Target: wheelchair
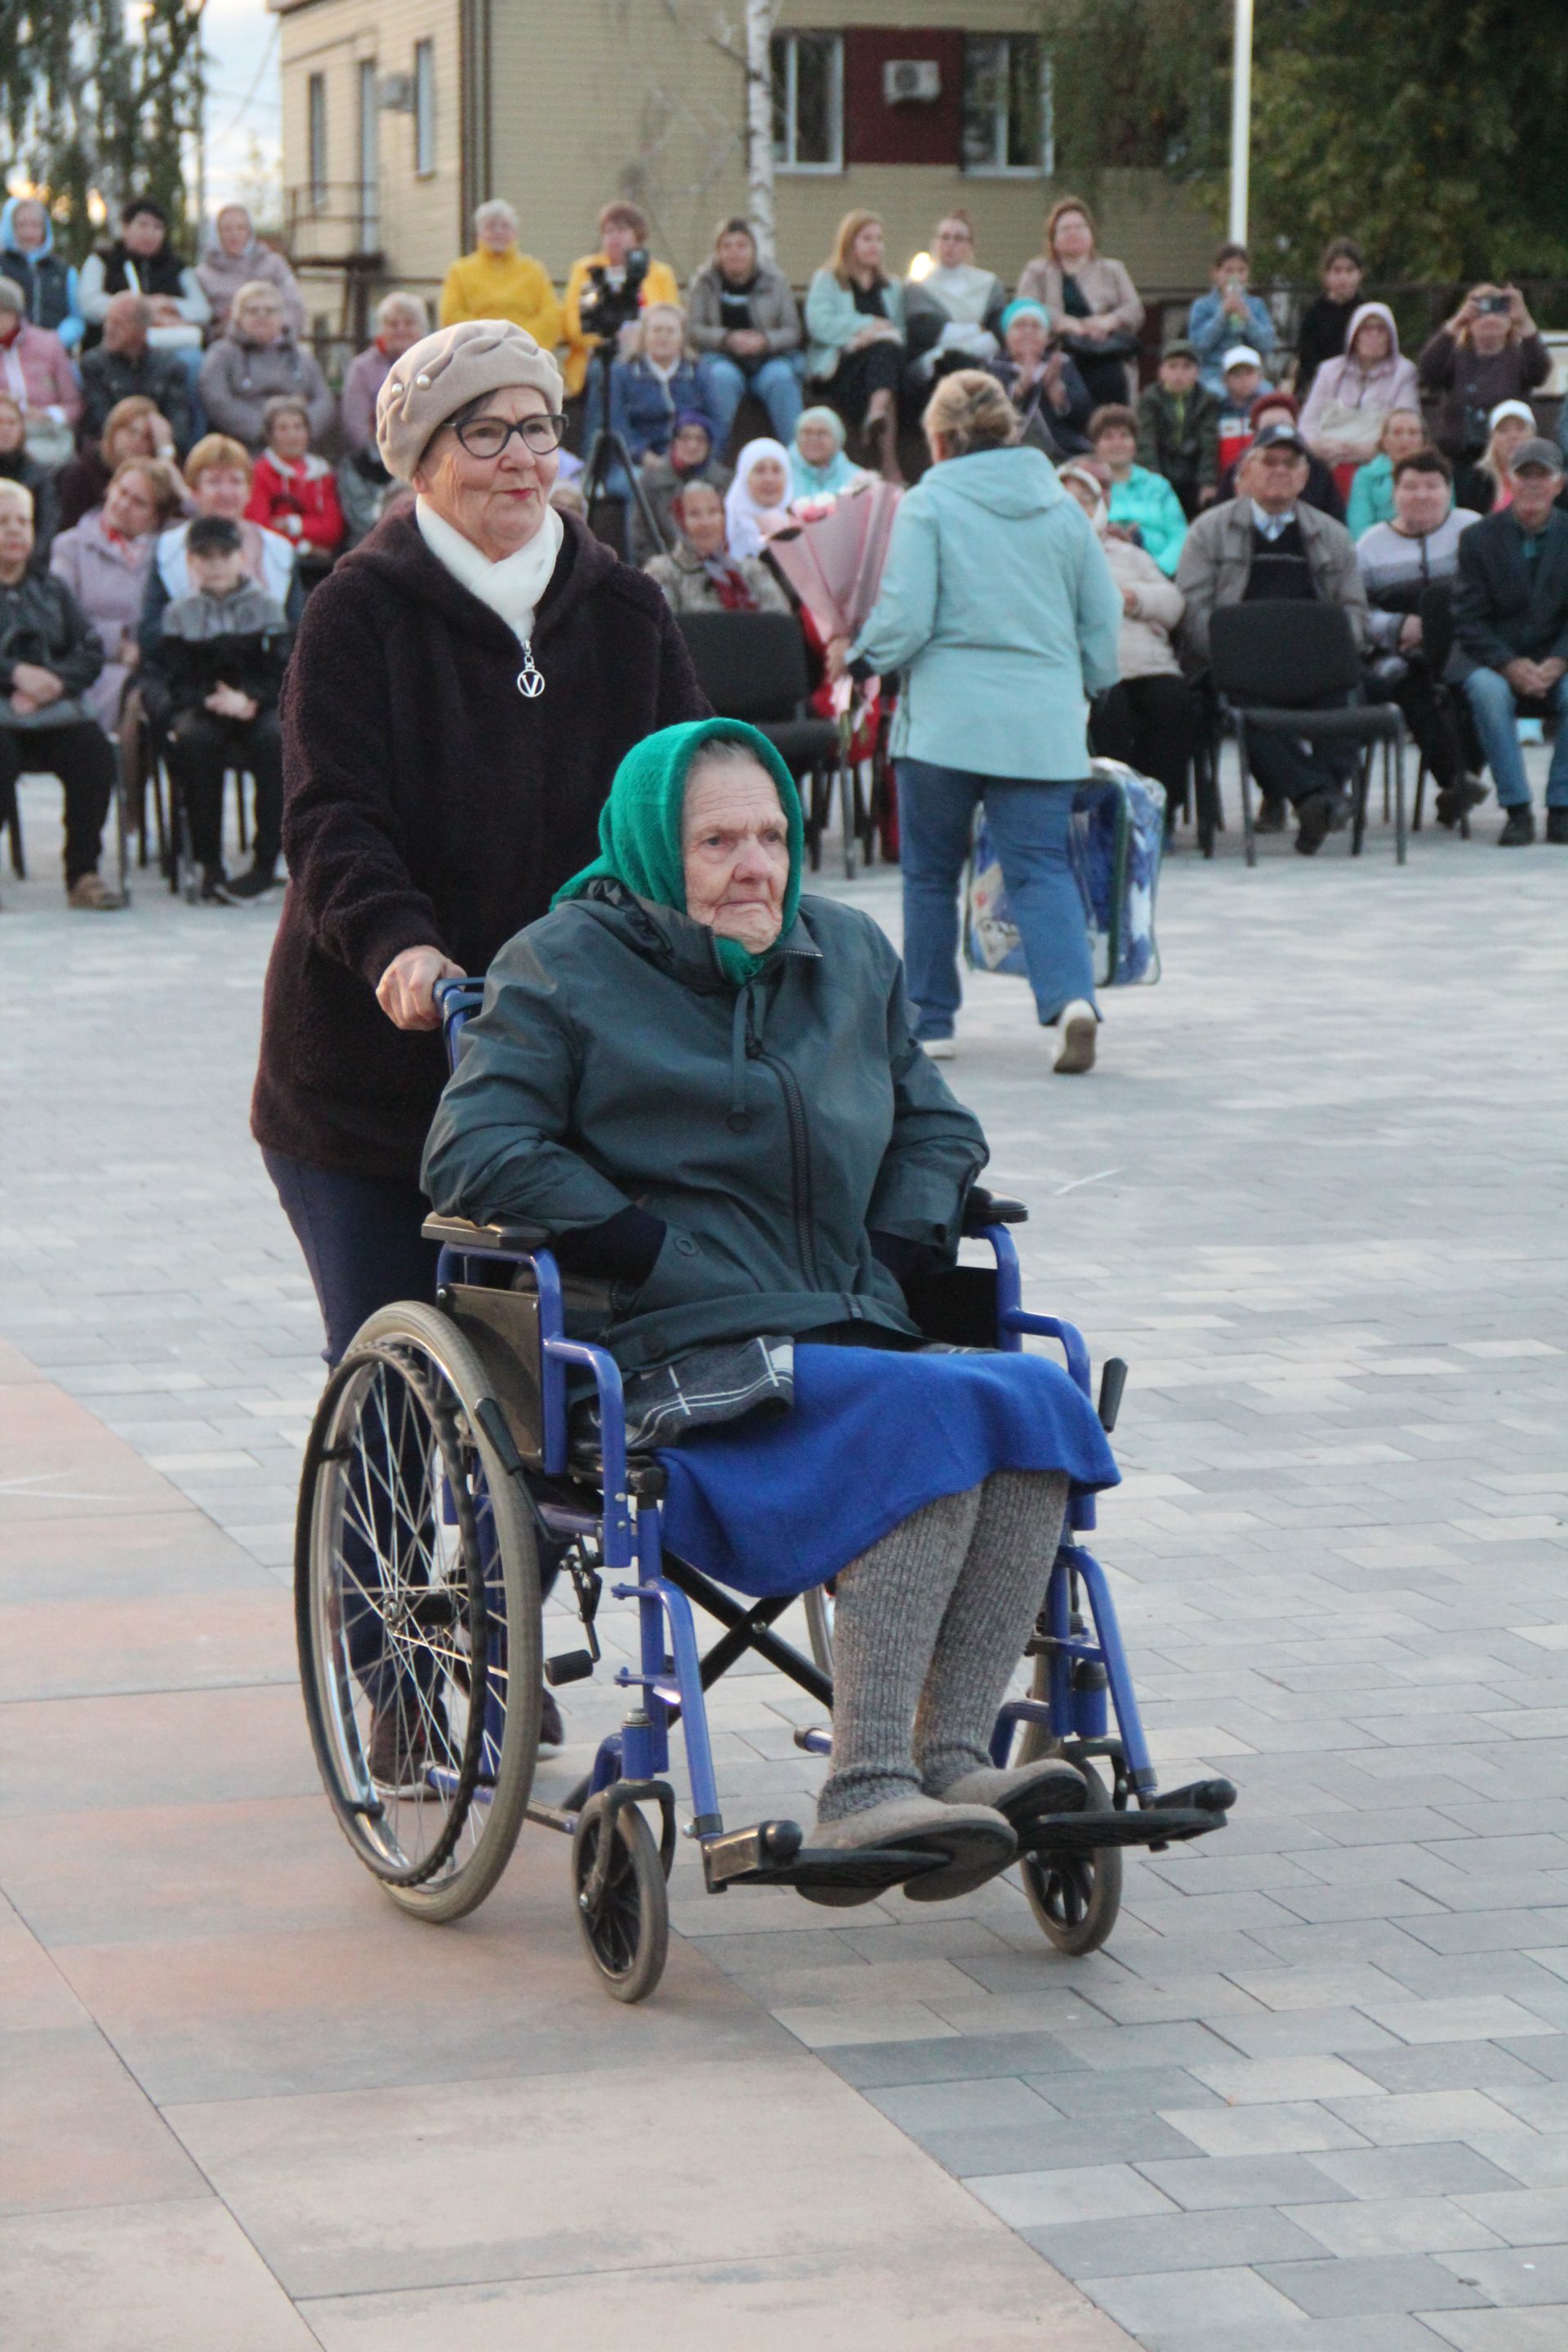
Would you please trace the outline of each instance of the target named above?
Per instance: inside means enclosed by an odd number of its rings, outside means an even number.
[[[610,1995],[629,2003],[651,1993],[664,1968],[678,1805],[669,1774],[672,1731],[682,1738],[690,1797],[682,1833],[698,1846],[706,1887],[791,1886],[828,1906],[864,1903],[942,1864],[928,1853],[816,1851],[788,1819],[727,1827],[721,1810],[704,1694],[750,1652],[831,1710],[831,1615],[822,1592],[805,1596],[812,1656],[775,1630],[792,1599],[738,1597],[663,1549],[660,1463],[627,1457],[621,1371],[606,1350],[570,1336],[571,1322],[605,1293],[561,1272],[541,1230],[435,1216],[423,1228],[439,1248],[437,1303],[392,1305],[368,1318],[328,1381],[306,1448],[297,1520],[295,1619],[304,1701],[318,1766],[338,1823],[361,1861],[405,1912],[437,1924],[468,1915],[499,1883],[524,1822],[567,1836],[578,1927]],[[1033,1823],[1016,1864],[1035,1919],[1058,1952],[1083,1956],[1103,1944],[1118,1916],[1124,1847],[1164,1848],[1221,1828],[1237,1792],[1225,1780],[1158,1791],[1105,1571],[1077,1538],[1095,1527],[1094,1498],[1076,1496],[1028,1652],[1034,1688],[1001,1706],[991,1748],[998,1766],[1061,1753],[1086,1770],[1088,1807]],[[973,1236],[991,1247],[992,1266],[962,1265],[905,1286],[915,1318],[933,1339],[1018,1351],[1028,1334],[1056,1341],[1079,1389],[1090,1391],[1089,1350],[1072,1325],[1025,1310],[1011,1225],[1025,1219],[1023,1204],[987,1199]],[[627,1711],[562,1804],[533,1796],[543,1680],[557,1687],[591,1675],[602,1654],[595,1622],[604,1593],[636,1605],[637,1661],[615,1672]],[[564,1576],[582,1627],[579,1647],[543,1656],[541,1600]],[[437,991],[449,1054],[481,999],[479,983],[455,980]],[[569,1423],[568,1372],[591,1382],[599,1410],[591,1451]],[[1114,1359],[1103,1368],[1099,1417],[1113,1427],[1127,1369]],[[830,1755],[831,1729],[812,1725],[795,1733],[805,1752]],[[716,1623],[718,1638],[700,1647],[694,1608]]]

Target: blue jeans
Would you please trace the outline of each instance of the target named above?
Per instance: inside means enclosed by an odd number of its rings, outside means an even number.
[[[1094,1003],[1092,962],[1082,897],[1068,858],[1068,839],[1076,782],[1004,779],[902,757],[896,763],[905,928],[904,961],[920,1038],[951,1035],[961,996],[959,971],[959,890],[977,804],[984,802],[1041,1023],[1053,1024],[1066,1004],[1078,999]]]
[[[323,1352],[329,1366],[336,1367],[362,1323],[381,1307],[403,1300],[434,1301],[437,1248],[423,1239],[420,1226],[430,1207],[418,1187],[347,1174],[266,1149],[263,1160],[304,1256],[319,1302],[327,1343]]]
[[[1531,806],[1531,792],[1517,732],[1515,691],[1508,679],[1498,670],[1481,667],[1471,672],[1462,683],[1494,781],[1500,806]],[[1559,724],[1545,793],[1547,808],[1568,807],[1568,677],[1563,677],[1546,698],[1547,708],[1555,712]]]
[[[727,354],[705,354],[699,366],[705,403],[713,422],[715,436],[714,455],[721,459],[727,450],[736,415],[748,388],[761,400],[766,409],[775,437],[789,448],[803,405],[801,366],[797,357],[775,354],[749,368]]]

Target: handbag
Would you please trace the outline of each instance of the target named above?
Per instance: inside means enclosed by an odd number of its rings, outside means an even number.
[[[1118,761],[1092,760],[1090,779],[1076,789],[1068,845],[1069,857],[1082,900],[1096,987],[1154,984],[1162,973],[1154,928],[1155,902],[1163,840],[1165,799],[1164,787]],[[982,808],[976,816],[965,895],[965,961],[976,971],[1026,976],[1026,968],[1000,866]]]
[[[1141,348],[1138,337],[1130,331],[1122,331],[1100,339],[1094,339],[1064,333],[1057,337],[1058,346],[1075,360],[1089,359],[1128,360],[1139,355]]]

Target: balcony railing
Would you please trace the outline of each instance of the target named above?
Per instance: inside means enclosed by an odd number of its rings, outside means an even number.
[[[319,182],[284,190],[285,236],[290,258],[296,267],[320,267],[372,272],[382,264],[379,190],[374,182]]]

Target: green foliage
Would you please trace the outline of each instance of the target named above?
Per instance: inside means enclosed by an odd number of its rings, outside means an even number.
[[[1352,233],[1365,247],[1373,278],[1415,279],[1507,278],[1568,272],[1568,46],[1555,30],[1499,0],[1426,0],[1421,8],[1366,8],[1355,0],[1264,0],[1258,10],[1252,169],[1255,236],[1279,244],[1287,266],[1309,275],[1328,236]]]
[[[142,0],[138,31],[129,33],[123,0],[0,0],[0,89],[15,171],[47,192],[61,246],[79,259],[94,240],[88,205],[89,191],[100,194],[111,213],[132,193],[152,193],[169,211],[173,234],[178,238],[186,215],[185,151],[199,123],[203,69],[200,38],[203,0]]]
[[[1419,8],[1353,0],[1257,0],[1251,170],[1252,242],[1288,276],[1312,278],[1322,243],[1340,233],[1363,242],[1374,279],[1439,280],[1568,274],[1568,42],[1551,8],[1535,23],[1508,0],[1425,0]],[[1188,184],[1224,223],[1228,167],[1233,0],[1042,0],[1041,19],[1056,59],[1056,126],[1061,175],[1088,180],[1110,165],[1152,164]]]

